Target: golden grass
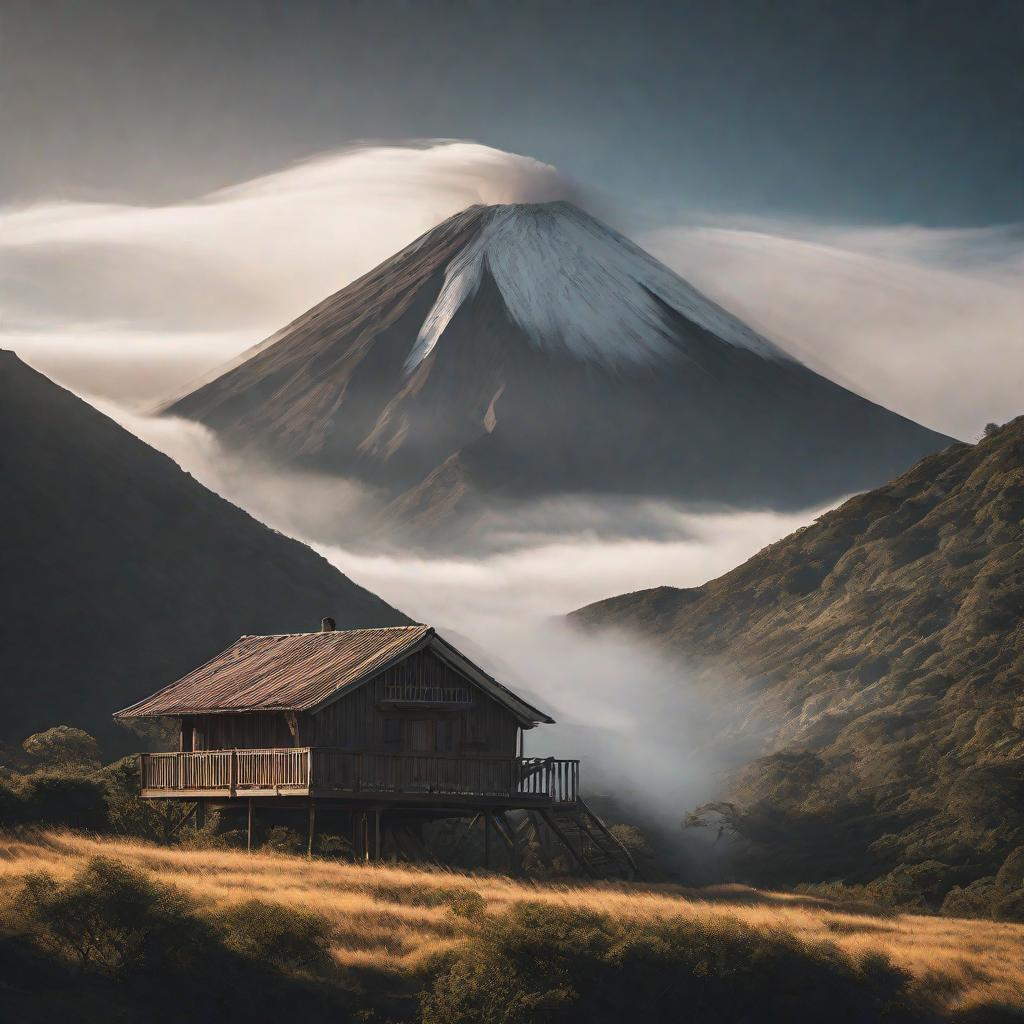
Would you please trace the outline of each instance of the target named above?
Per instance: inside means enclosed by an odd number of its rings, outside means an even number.
[[[65,878],[98,853],[147,869],[166,882],[176,884],[210,907],[255,897],[313,911],[330,919],[337,938],[336,957],[342,965],[404,974],[415,970],[425,959],[459,941],[467,925],[443,904],[444,891],[469,889],[479,893],[494,913],[521,899],[584,907],[619,917],[644,920],[684,917],[713,925],[733,919],[758,928],[788,932],[807,942],[829,941],[850,954],[882,953],[910,972],[951,1011],[982,1004],[1003,1004],[1024,1009],[1024,925],[905,914],[882,916],[845,911],[817,898],[730,885],[694,891],[675,886],[614,883],[558,884],[517,881],[498,875],[475,875],[397,866],[367,866],[274,854],[249,854],[233,851],[187,851],[130,841],[91,838],[69,833],[49,832],[30,837],[0,836],[0,891],[10,891],[26,873],[41,870]]]

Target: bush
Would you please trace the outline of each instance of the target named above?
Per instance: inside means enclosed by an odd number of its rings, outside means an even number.
[[[178,1024],[185,1017],[196,1024],[243,1024],[296,1019],[315,1024],[348,1020],[352,997],[338,976],[319,978],[293,973],[323,962],[327,956],[327,923],[313,916],[254,902],[213,917],[203,914],[188,896],[147,874],[107,858],[95,858],[64,884],[44,873],[29,876],[14,897],[13,918],[0,922],[0,1020],[108,1022],[121,1021]]]
[[[331,930],[328,922],[319,915],[253,899],[222,910],[214,919],[228,949],[249,959],[285,972],[323,969],[330,964]]]
[[[697,1024],[731,1022],[787,1022],[828,1020],[834,1022],[922,1020],[908,995],[910,977],[879,956],[854,961],[829,945],[805,946],[791,936],[762,932],[738,924],[715,926],[692,921],[622,921],[586,911],[520,903],[504,916],[482,918],[476,935],[450,956],[421,1002],[423,1024],[545,1024],[549,1022],[601,1024],[629,1020]]]
[[[108,810],[104,787],[100,781],[91,775],[82,775],[46,770],[21,777],[16,784],[20,798],[22,820],[47,825],[60,825],[92,831],[104,831],[109,825]]]
[[[25,809],[22,797],[12,780],[0,777],[0,827],[20,824],[24,819]]]
[[[456,916],[471,919],[479,919],[484,913],[486,909],[486,900],[480,893],[474,890],[453,890],[448,895],[446,901],[450,912]]]
[[[190,840],[195,847],[203,846],[203,840],[210,840],[216,824],[213,820],[200,834],[191,823],[195,808],[193,804],[175,800],[146,800],[139,796],[140,783],[137,757],[128,756],[105,767],[100,774],[108,806],[109,828],[116,834],[141,838],[166,845],[178,840]]]
[[[211,934],[191,913],[192,904],[179,890],[152,880],[144,874],[110,858],[95,857],[66,884],[60,884],[46,872],[27,876],[18,900],[23,918],[39,944],[90,971],[115,977],[188,966],[202,956],[204,946],[208,947]]]
[[[275,825],[266,831],[261,847],[264,851],[291,854],[303,852],[308,844],[298,832],[285,826]]]

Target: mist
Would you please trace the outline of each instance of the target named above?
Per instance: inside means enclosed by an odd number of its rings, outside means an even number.
[[[527,754],[581,758],[583,787],[589,796],[604,800],[618,818],[642,824],[675,844],[683,842],[678,823],[689,808],[721,794],[728,773],[758,751],[762,737],[756,722],[741,722],[733,708],[696,687],[687,666],[630,637],[611,633],[585,634],[565,621],[566,613],[595,600],[656,585],[695,587],[733,568],[764,547],[818,517],[824,508],[794,513],[692,509],[666,502],[576,497],[521,504],[508,513],[508,525],[493,550],[455,555],[406,550],[394,541],[331,543],[331,538],[375,516],[375,496],[355,482],[312,474],[286,472],[225,450],[207,428],[189,421],[140,415],[108,401],[97,404],[129,430],[167,454],[202,482],[271,526],[307,542],[345,574],[418,621],[430,623],[470,657],[556,719],[557,727],[541,727],[527,734]]]

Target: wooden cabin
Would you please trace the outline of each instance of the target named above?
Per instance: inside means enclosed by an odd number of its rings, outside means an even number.
[[[494,816],[516,809],[563,815],[562,829],[571,831],[581,812],[593,817],[579,799],[579,761],[523,755],[523,733],[554,720],[492,677],[426,625],[337,631],[329,618],[317,633],[241,637],[222,653],[150,697],[116,713],[115,720],[174,718],[179,738],[177,752],[141,754],[141,795],[145,798],[182,799],[223,810],[242,805],[247,808],[250,845],[255,815],[269,809],[307,807],[311,849],[317,809],[362,814],[363,830],[372,816],[373,838],[364,840],[367,854],[380,855],[382,815],[393,821],[400,810],[442,816],[484,814],[485,832]],[[498,826],[499,834],[511,842],[514,829]]]

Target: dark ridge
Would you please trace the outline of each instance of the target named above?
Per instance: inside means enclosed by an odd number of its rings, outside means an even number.
[[[199,484],[175,464],[81,400],[25,365],[12,352],[0,352],[0,475],[5,487],[0,507],[0,701],[0,741],[16,742],[32,731],[63,723],[84,727],[113,748],[126,745],[130,737],[111,723],[111,713],[178,677],[244,634],[311,630],[329,613],[343,628],[407,623],[405,616],[344,576],[309,548],[270,529]]]

